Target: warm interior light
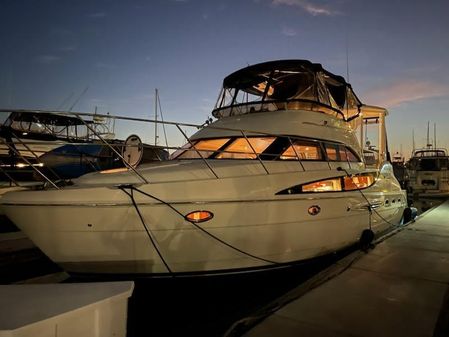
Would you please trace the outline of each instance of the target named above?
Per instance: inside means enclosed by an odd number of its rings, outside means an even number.
[[[375,181],[375,174],[371,173],[366,173],[368,174],[363,174],[351,176],[346,176],[341,179],[340,177],[318,181],[306,184],[301,186],[301,192],[317,192],[340,191],[349,191],[366,188],[372,185]]]
[[[342,191],[341,180],[340,178],[336,178],[332,179],[329,179],[311,183],[302,186],[302,192],[317,192],[338,191]]]
[[[264,93],[266,89],[267,83],[267,81],[263,81],[265,82],[261,82],[254,86],[252,87],[262,93]],[[268,96],[272,96],[274,92],[274,89],[271,85],[268,90]]]
[[[348,190],[352,190],[361,189],[368,187],[374,183],[374,175],[370,174],[369,174],[364,175],[348,176],[344,177],[344,189],[348,191]]]
[[[101,174],[106,174],[115,173],[124,172],[128,171],[128,168],[124,167],[122,168],[117,168],[105,170],[100,171]]]
[[[207,221],[213,218],[213,213],[205,210],[198,210],[196,211],[195,211],[188,213],[185,217],[186,220],[194,223],[198,223]]]

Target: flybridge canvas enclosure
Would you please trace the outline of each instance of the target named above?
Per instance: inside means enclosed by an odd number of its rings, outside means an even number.
[[[304,60],[282,60],[268,62],[246,67],[231,74],[224,79],[223,86],[216,105],[212,113],[217,118],[254,112],[283,110],[288,109],[299,109],[314,110],[334,115],[345,120],[350,120],[358,116],[361,103],[348,83],[340,76],[335,75],[323,69],[321,65]]]

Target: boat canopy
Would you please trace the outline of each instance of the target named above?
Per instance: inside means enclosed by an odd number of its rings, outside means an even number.
[[[218,118],[255,112],[291,109],[313,110],[334,115],[345,120],[351,120],[359,115],[361,103],[348,83],[340,76],[335,75],[324,69],[322,65],[305,60],[280,60],[262,63],[246,67],[231,74],[224,79],[223,86],[215,107],[212,113],[214,117]]]
[[[0,113],[7,115],[6,119],[0,125],[0,137],[4,137],[9,138],[18,132],[21,137],[38,140],[53,140],[60,139],[81,140],[85,141],[93,137],[88,125],[94,125],[96,120],[84,120],[70,113],[52,111],[13,109],[8,110],[0,109]],[[103,135],[109,133],[101,128],[96,130]]]
[[[56,112],[32,111],[26,111],[12,110],[5,124],[11,124],[14,122],[39,123],[47,125],[61,126],[80,125],[85,125],[85,123],[79,118]]]

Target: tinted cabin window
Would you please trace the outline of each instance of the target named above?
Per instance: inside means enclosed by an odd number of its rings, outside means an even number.
[[[194,144],[193,148],[188,149],[184,152],[177,157],[179,158],[188,158],[192,159],[197,158],[207,158],[217,151],[225,144],[229,141],[230,138],[221,138],[219,139],[209,139],[201,140]],[[197,153],[200,152],[201,156]]]
[[[329,161],[359,162],[361,161],[357,155],[352,151],[344,145],[338,144],[324,143],[326,152]]]
[[[322,160],[323,158],[320,147],[318,143],[304,141],[302,140],[297,140],[293,142],[293,146],[290,146],[281,154],[280,159],[287,160],[292,159],[296,159],[299,157],[300,160]]]
[[[339,149],[340,159],[341,161],[358,162],[360,161],[358,157],[348,148],[342,145],[339,145]]]
[[[349,162],[360,162],[361,160],[353,151],[348,148],[346,148],[346,154]]]
[[[245,138],[237,138],[220,153],[215,157],[218,159],[253,159],[257,158],[256,154],[261,154],[275,139],[275,137],[252,137],[247,139]]]
[[[337,144],[332,144],[326,143],[325,146],[326,153],[329,161],[338,161],[339,159],[339,148]]]

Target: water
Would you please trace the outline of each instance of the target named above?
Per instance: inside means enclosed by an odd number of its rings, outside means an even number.
[[[438,206],[446,200],[445,198],[419,198],[410,196],[408,199],[408,203],[409,207],[413,207],[417,208],[418,212],[418,215],[423,213],[434,207]]]
[[[128,316],[127,337],[166,336],[223,336],[233,323],[252,314],[257,310],[273,301],[311,277],[356,248],[351,247],[344,251],[314,260],[304,264],[274,271],[235,275],[186,278],[177,277],[173,278],[158,278],[134,279],[135,287],[133,294],[128,303]],[[100,279],[72,279],[67,282],[104,281]]]

